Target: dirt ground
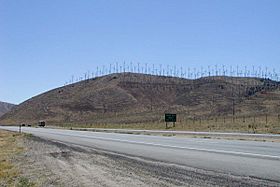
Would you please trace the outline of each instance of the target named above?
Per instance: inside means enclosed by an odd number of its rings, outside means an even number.
[[[84,147],[74,146],[42,139],[32,136],[28,136],[21,141],[26,151],[22,154],[15,158],[14,162],[21,170],[23,177],[28,179],[36,184],[36,186],[108,186],[185,186],[277,186],[278,184],[271,181],[264,181],[260,179],[238,176],[193,168],[143,159],[113,153],[100,150],[96,150]]]

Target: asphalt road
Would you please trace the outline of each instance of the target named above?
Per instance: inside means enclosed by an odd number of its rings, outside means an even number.
[[[280,182],[280,143],[248,141],[226,140],[191,138],[165,137],[159,136],[135,135],[112,133],[93,132],[53,129],[40,128],[22,127],[22,131],[43,138],[69,143],[75,145],[79,145],[106,150],[132,156],[141,157],[154,160],[182,165],[208,170],[240,176],[248,176]],[[19,127],[0,126],[0,129],[18,131]]]
[[[99,128],[78,128],[76,129],[81,129],[95,131],[102,132],[100,131],[105,131],[109,132],[112,131],[129,132],[133,132],[138,133],[136,132],[141,132],[146,133],[144,132],[151,133],[158,133],[173,134],[177,134],[196,135],[221,135],[238,136],[254,136],[259,137],[257,136],[266,137],[275,137],[280,138],[280,134],[262,134],[244,133],[240,133],[222,132],[206,132],[188,131],[184,131],[162,130],[151,130],[125,129],[117,129]]]

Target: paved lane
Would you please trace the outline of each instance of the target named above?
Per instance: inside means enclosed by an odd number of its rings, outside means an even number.
[[[188,138],[166,137],[158,136],[136,135],[80,131],[75,131],[56,129],[50,129],[23,127],[22,131],[44,138],[60,141],[67,143],[86,146],[94,148],[102,149],[128,155],[140,157],[182,165],[225,173],[230,173],[234,175],[250,176],[259,178],[272,180],[280,182],[280,143],[247,141],[225,140],[208,139]],[[18,127],[8,127],[0,126],[0,128],[8,130],[18,131]]]

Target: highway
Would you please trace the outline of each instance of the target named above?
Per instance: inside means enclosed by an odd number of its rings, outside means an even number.
[[[147,159],[191,167],[239,176],[244,176],[253,177],[280,182],[280,143],[266,142],[233,140],[211,139],[189,138],[141,135],[96,132],[80,131],[56,129],[22,127],[22,132],[30,133],[34,135],[42,138],[66,143],[68,144],[84,146],[91,148],[104,150],[131,156],[139,157]],[[18,131],[19,127],[0,126],[0,129]]]
[[[238,133],[220,132],[207,132],[189,131],[180,131],[162,130],[148,130],[130,129],[117,129],[99,128],[77,128],[77,129],[93,131],[98,132],[112,132],[131,133],[138,133],[136,132],[145,133],[153,133],[172,134],[193,135],[215,135],[217,136],[222,135],[227,136],[225,135],[232,136],[240,136],[265,137],[272,137],[279,138],[280,140],[280,134],[262,134],[244,133]]]

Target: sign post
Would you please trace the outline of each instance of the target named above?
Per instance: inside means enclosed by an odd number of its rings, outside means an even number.
[[[173,127],[175,127],[176,119],[176,114],[166,113],[165,115],[166,129],[168,128],[168,123],[171,122],[173,123]]]

